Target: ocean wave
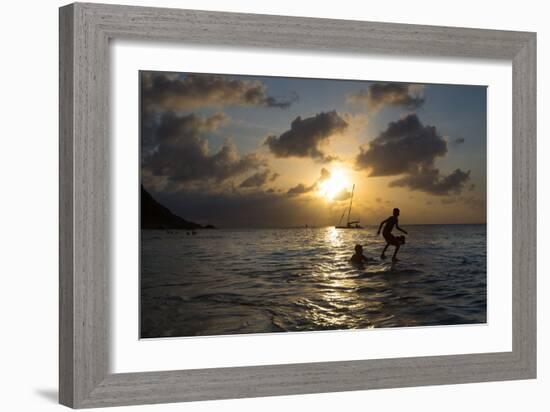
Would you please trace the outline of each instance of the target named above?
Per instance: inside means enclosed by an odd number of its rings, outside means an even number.
[[[411,227],[408,242],[400,249],[398,262],[378,259],[383,243],[372,228],[356,231],[339,231],[329,228],[318,229],[220,230],[194,237],[183,234],[146,231],[142,233],[141,266],[141,322],[142,336],[187,336],[361,328],[476,323],[486,323],[486,258],[485,227],[472,225],[439,227],[435,225]],[[349,259],[356,243],[364,244],[364,253],[374,261],[364,265],[351,265]]]

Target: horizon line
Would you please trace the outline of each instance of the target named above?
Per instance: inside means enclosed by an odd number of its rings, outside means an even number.
[[[215,228],[214,230],[227,229],[305,229],[310,228],[308,229],[335,228],[335,225],[309,225],[295,226],[297,225],[289,226],[229,226],[225,227],[223,226],[219,226],[214,224]],[[487,222],[480,222],[478,223],[415,223],[403,225],[407,227],[412,226],[424,226],[447,225],[487,225]],[[140,230],[188,230],[186,229],[144,229],[140,227]],[[379,224],[364,224],[364,227],[374,227],[376,228]],[[205,228],[199,228],[194,230],[201,230]],[[360,228],[355,230],[361,230]]]

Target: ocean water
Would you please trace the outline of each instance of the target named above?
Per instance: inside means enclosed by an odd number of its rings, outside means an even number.
[[[381,260],[379,256],[385,242],[372,226],[359,231],[328,228],[201,230],[194,237],[185,231],[164,231],[142,230],[141,235],[141,338],[348,329],[446,325],[486,322],[486,225],[408,225],[407,243],[401,247],[396,264],[391,262],[393,246],[387,250],[388,260]],[[356,243],[364,244],[364,254],[376,260],[371,264],[353,265],[349,261]]]

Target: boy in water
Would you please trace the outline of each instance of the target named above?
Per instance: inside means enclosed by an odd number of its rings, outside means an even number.
[[[367,263],[373,259],[367,257],[363,255],[363,249],[362,245],[356,243],[355,248],[355,254],[351,257],[350,261],[356,264]]]
[[[405,236],[395,236],[391,233],[394,227],[398,230],[406,234],[408,234],[405,230],[401,229],[398,224],[398,217],[401,211],[397,208],[393,208],[393,215],[381,222],[378,230],[377,235],[379,235],[383,225],[385,225],[383,231],[383,236],[387,243],[382,251],[381,258],[384,259],[386,258],[385,253],[390,244],[395,246],[395,250],[391,261],[397,261],[396,255],[401,245],[405,243]]]

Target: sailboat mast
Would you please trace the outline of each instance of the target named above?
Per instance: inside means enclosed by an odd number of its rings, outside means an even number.
[[[349,226],[350,219],[350,215],[352,206],[352,202],[353,198],[355,184],[353,184],[352,191],[351,195],[349,208],[348,211],[348,217],[347,222]]]

